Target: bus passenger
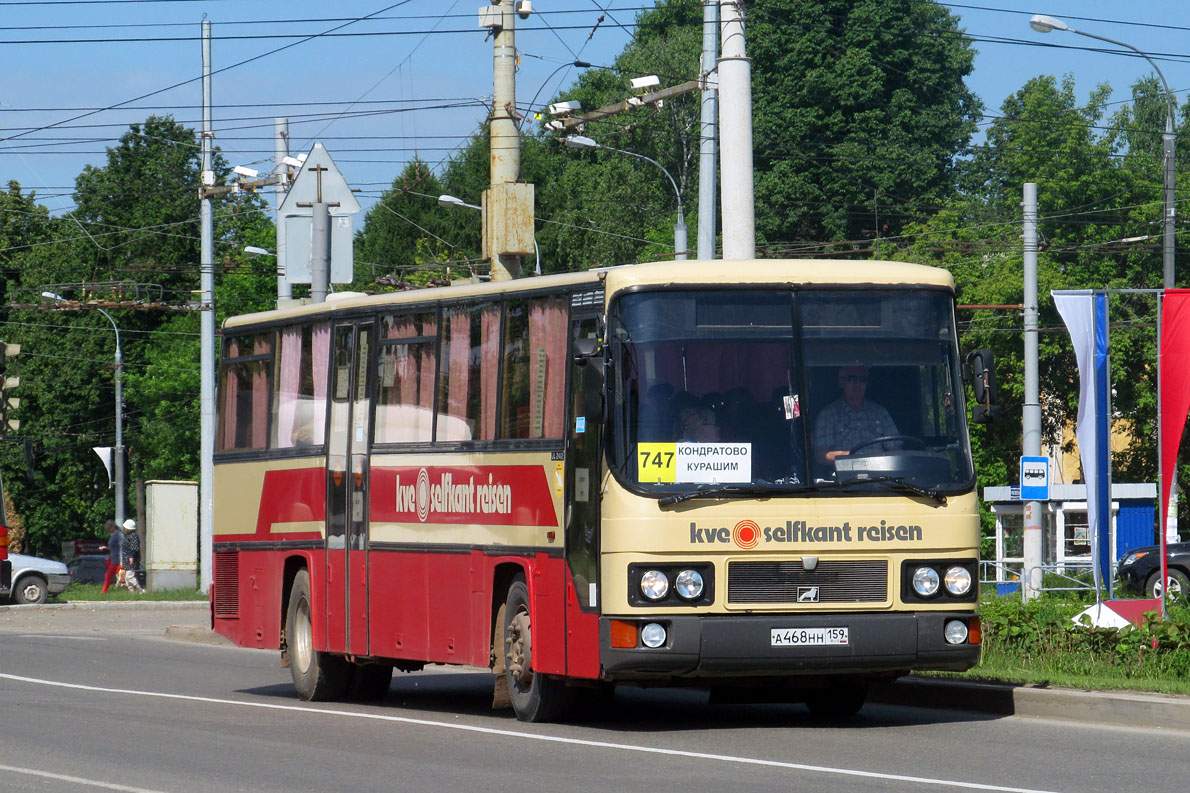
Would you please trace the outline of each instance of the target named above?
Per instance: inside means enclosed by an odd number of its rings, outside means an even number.
[[[839,369],[838,382],[843,396],[821,410],[815,422],[813,430],[813,441],[816,455],[820,462],[831,462],[840,457],[848,456],[853,448],[877,438],[900,434],[888,411],[881,405],[865,398],[869,376],[867,366],[846,366]]]

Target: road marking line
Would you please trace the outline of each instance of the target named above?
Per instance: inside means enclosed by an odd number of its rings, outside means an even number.
[[[83,778],[34,769],[17,767],[0,764],[0,771],[4,771],[67,782],[81,784],[89,788],[100,788],[127,793],[165,793],[162,791],[103,782],[90,778]]]
[[[334,715],[351,718],[432,727],[535,741],[722,762],[738,764],[814,772],[828,774],[1002,793],[1057,793],[1038,789],[904,775],[736,756],[536,734],[502,729],[383,714],[357,712],[307,706],[245,701],[158,692],[119,689],[61,682],[1,673],[0,678],[46,686],[94,692],[226,705],[293,712]]]

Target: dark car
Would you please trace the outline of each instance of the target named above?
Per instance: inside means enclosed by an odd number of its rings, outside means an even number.
[[[1128,589],[1143,593],[1150,597],[1157,598],[1161,596],[1161,584],[1160,579],[1161,555],[1159,546],[1147,546],[1132,550],[1120,559],[1117,572],[1120,582]],[[1190,542],[1167,543],[1167,559],[1169,587],[1168,595],[1169,599],[1184,599],[1190,592]]]
[[[107,555],[85,555],[74,558],[67,563],[72,583],[102,584],[106,573]]]

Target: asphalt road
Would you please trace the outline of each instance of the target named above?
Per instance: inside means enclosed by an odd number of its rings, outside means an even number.
[[[1190,732],[1086,725],[1058,720],[992,716],[889,705],[868,705],[859,718],[841,724],[818,721],[799,705],[710,705],[699,692],[619,691],[611,706],[573,725],[526,725],[489,708],[490,675],[442,668],[395,678],[387,700],[375,705],[301,703],[274,653],[165,639],[168,625],[205,625],[204,610],[52,610],[24,608],[0,611],[0,791],[48,792],[107,790],[163,793],[249,791],[763,791],[1049,791],[1065,793],[1185,790],[1190,773]]]

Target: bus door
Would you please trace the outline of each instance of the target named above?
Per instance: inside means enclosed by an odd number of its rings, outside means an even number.
[[[371,414],[369,398],[368,365],[372,328],[370,324],[339,324],[334,328],[334,360],[327,474],[327,620],[328,651],[368,655],[368,609],[367,512],[369,479],[368,451],[371,434]]]
[[[574,589],[573,605],[568,605],[567,667],[570,673],[588,674],[591,662],[598,669],[597,623],[591,622],[591,630],[577,629],[580,623],[593,620],[600,602],[598,583],[600,537],[599,524],[602,417],[587,414],[597,403],[602,381],[601,358],[583,362],[571,361],[570,423],[567,429],[565,453],[565,557]],[[598,337],[597,317],[575,318],[572,324],[572,339]]]

